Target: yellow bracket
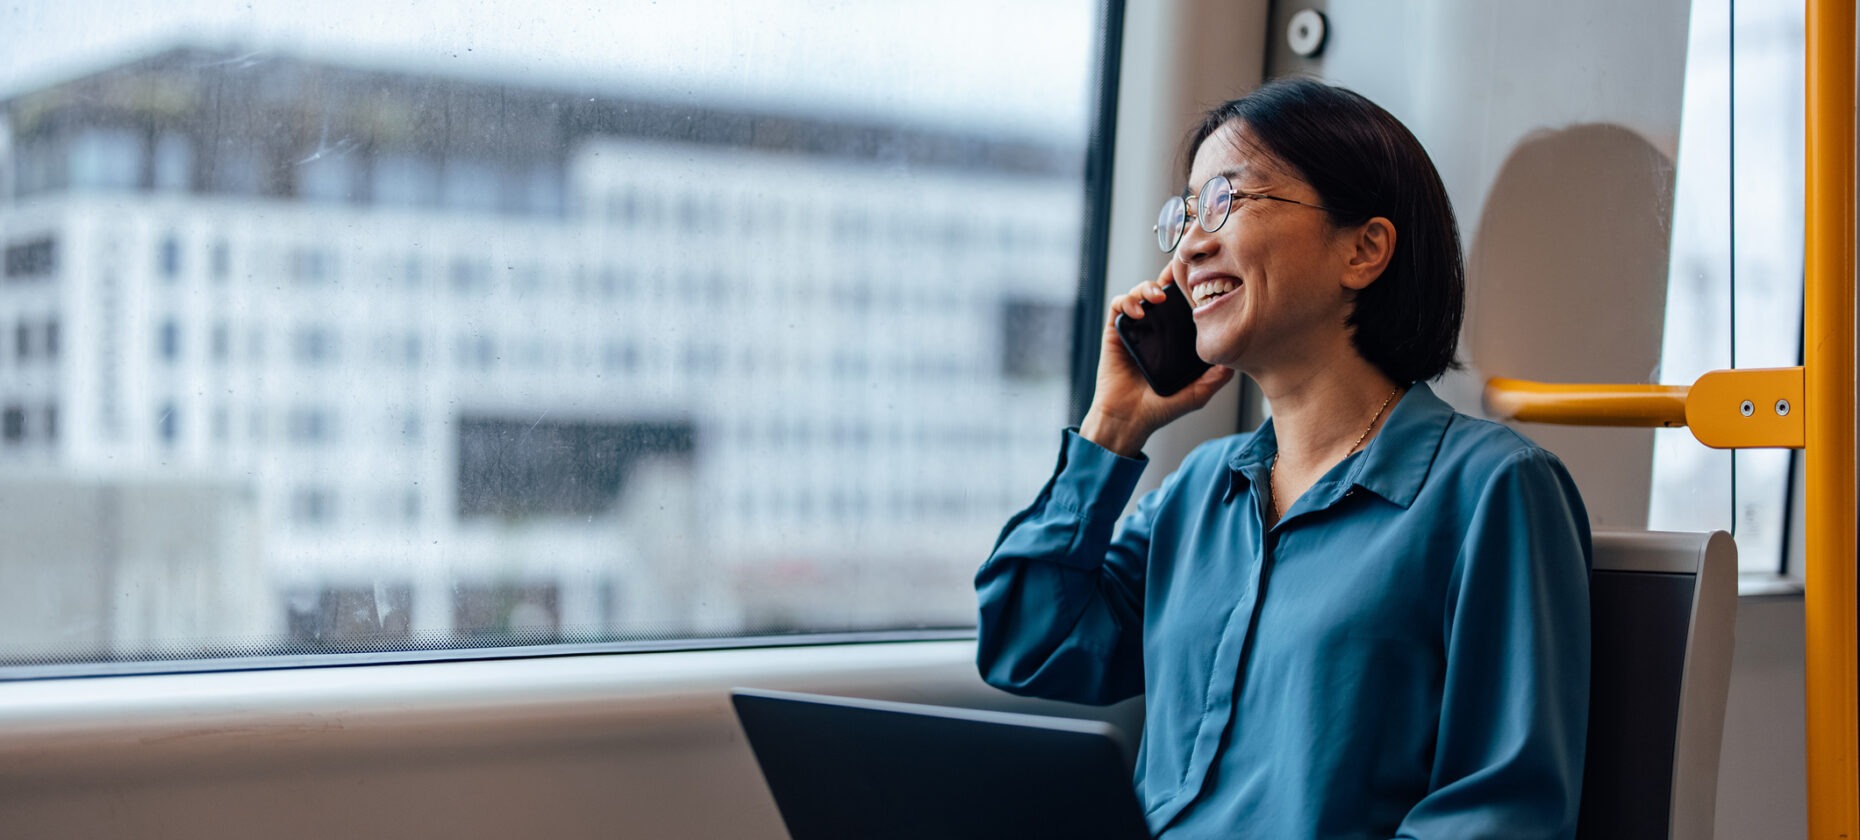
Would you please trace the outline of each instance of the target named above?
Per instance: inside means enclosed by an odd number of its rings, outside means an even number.
[[[1502,378],[1488,380],[1484,396],[1487,413],[1497,418],[1527,422],[1624,427],[1689,427],[1700,442],[1715,448],[1804,448],[1805,440],[1804,371],[1802,367],[1713,371],[1702,376],[1691,386],[1594,384],[1553,384]]]
[[[1710,447],[1724,449],[1766,448],[1804,448],[1806,439],[1804,401],[1805,383],[1803,367],[1725,370],[1706,373],[1695,382],[1686,398],[1686,423],[1700,442]]]

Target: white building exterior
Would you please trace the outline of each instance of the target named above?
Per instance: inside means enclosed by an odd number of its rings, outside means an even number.
[[[230,598],[270,605],[257,620],[152,581],[137,595],[171,618],[122,646],[180,644],[217,611],[301,644],[458,643],[455,633],[582,639],[969,621],[968,578],[1006,516],[1028,501],[1049,468],[1068,399],[1068,356],[1084,208],[1075,149],[1040,149],[1060,162],[1016,168],[880,152],[847,154],[592,131],[535,160],[409,155],[321,138],[308,156],[286,149],[288,189],[233,190],[243,152],[203,151],[203,138],[261,145],[248,136],[170,130],[141,110],[46,119],[48,93],[15,99],[0,130],[0,216],[0,469],[66,481],[234,487],[258,523],[256,540],[212,542],[212,568],[256,569]],[[270,72],[315,96],[318,65],[280,59]],[[431,97],[467,96],[445,79],[369,79]],[[168,78],[159,62],[101,73],[91,84]],[[421,140],[434,125],[414,118],[397,129],[422,150],[459,133]],[[0,548],[0,575],[19,580],[31,559]],[[498,212],[513,184],[544,212]],[[908,144],[962,139],[898,129]]]

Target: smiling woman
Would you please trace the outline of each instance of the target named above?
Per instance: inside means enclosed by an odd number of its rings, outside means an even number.
[[[1392,116],[1356,94],[1309,80],[1275,81],[1210,112],[1189,136],[1189,183],[1202,183],[1196,225],[1186,227],[1162,276],[1113,301],[1113,310],[1137,319],[1168,283],[1190,288],[1201,356],[1217,366],[1173,397],[1150,391],[1107,325],[1097,389],[1083,427],[1066,433],[1057,471],[1032,505],[1012,520],[975,580],[982,603],[978,665],[989,683],[1019,693],[1092,704],[1145,696],[1144,750],[1135,775],[1152,831],[1166,838],[1232,837],[1241,827],[1271,837],[1573,836],[1577,812],[1588,699],[1589,521],[1574,484],[1556,457],[1506,428],[1454,412],[1425,385],[1452,363],[1462,306],[1463,272],[1452,212],[1427,153]],[[1256,382],[1275,410],[1259,431],[1207,441],[1119,521],[1145,465],[1141,447],[1158,428],[1206,402],[1238,371]]]

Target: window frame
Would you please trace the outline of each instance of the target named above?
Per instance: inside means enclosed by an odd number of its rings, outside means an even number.
[[[728,635],[606,641],[590,643],[501,644],[490,646],[423,645],[420,639],[403,648],[257,655],[245,649],[224,649],[202,658],[129,657],[64,663],[0,664],[0,683],[69,678],[181,674],[405,664],[430,662],[506,660],[633,653],[658,653],[974,640],[975,627],[806,632],[771,635]],[[1112,223],[1110,211],[1126,0],[1095,0],[1097,37],[1092,60],[1094,100],[1088,119],[1082,185],[1085,215],[1071,338],[1068,422],[1076,423],[1085,413],[1094,389]],[[170,283],[169,249],[179,258],[179,246],[171,232],[161,243],[155,273]],[[179,445],[178,422],[175,439],[163,445]],[[441,293],[451,293],[450,282]]]

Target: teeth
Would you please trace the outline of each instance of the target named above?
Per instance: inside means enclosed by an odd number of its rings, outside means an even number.
[[[1194,287],[1193,294],[1193,302],[1196,307],[1202,306],[1216,298],[1237,288],[1237,283],[1231,280],[1223,279],[1216,279],[1203,282]]]

